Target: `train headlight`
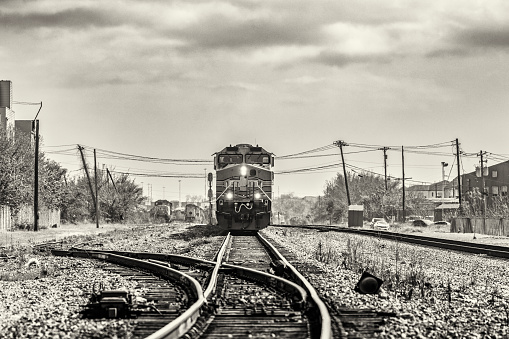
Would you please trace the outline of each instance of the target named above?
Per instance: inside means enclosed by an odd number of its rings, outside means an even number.
[[[233,194],[232,192],[228,192],[227,194],[226,192],[226,199],[231,200],[233,199]]]
[[[240,171],[241,176],[246,176],[247,174],[247,167],[245,166],[241,166]]]
[[[256,199],[260,199],[261,198],[261,194],[258,192],[257,191],[254,195],[255,200]]]

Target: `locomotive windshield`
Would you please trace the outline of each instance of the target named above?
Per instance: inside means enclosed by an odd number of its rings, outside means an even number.
[[[218,163],[221,165],[234,164],[238,164],[243,162],[243,158],[242,154],[220,154],[219,157]]]
[[[246,154],[246,163],[255,164],[270,164],[270,156],[266,154]]]

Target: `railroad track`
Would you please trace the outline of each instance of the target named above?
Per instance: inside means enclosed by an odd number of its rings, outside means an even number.
[[[146,300],[141,304],[136,304],[133,338],[145,338],[179,318],[191,305],[204,302],[201,284],[206,278],[207,270],[197,270],[191,265],[182,265],[176,264],[171,267],[166,263],[162,263],[155,261],[135,259],[137,253],[125,253],[131,255],[129,256],[98,251],[77,249],[69,250],[59,250],[53,249],[52,254],[59,256],[68,256],[101,260],[105,264],[101,265],[104,270],[121,275],[137,282],[139,287],[146,291],[142,297]]]
[[[329,311],[331,319],[331,330],[333,338],[371,338],[381,331],[388,318],[398,316],[394,313],[390,312],[383,312],[368,308],[359,309],[348,307],[338,305],[338,301],[328,297],[321,296]],[[281,246],[277,245],[276,247],[298,271],[305,275],[312,275],[319,276],[324,273],[316,266],[300,262],[293,254]]]
[[[144,326],[150,330],[142,332],[144,337],[149,331],[154,331],[146,338],[178,338],[186,334],[186,338],[239,338],[254,337],[307,338],[331,338],[330,317],[324,303],[319,299],[315,290],[276,249],[260,236],[251,238],[235,237],[228,235],[213,261],[203,260],[177,255],[155,253],[106,251],[76,249],[67,251],[53,250],[53,254],[95,258],[126,266],[142,266],[144,270],[150,270],[145,266],[156,265],[152,273],[182,283],[184,274],[177,278],[176,273],[169,274],[166,270],[176,271],[177,268],[197,272],[201,279],[195,279],[189,276],[184,284],[191,296],[187,308],[176,312],[180,315],[158,330],[153,326]],[[293,282],[271,273],[267,271],[293,278]]]
[[[281,225],[273,225],[277,227],[292,227],[313,229],[324,232],[342,232],[369,236],[402,242],[411,243],[426,246],[428,246],[457,251],[503,258],[509,258],[509,247],[484,244],[479,244],[468,242],[422,236],[394,232],[363,229],[341,227],[337,227],[317,225],[293,226]]]
[[[284,258],[261,236],[232,236],[226,244],[226,253],[223,266],[225,270],[220,274],[216,297],[219,303],[218,312],[209,320],[210,324],[204,331],[201,338],[217,338],[228,337],[239,338],[254,337],[267,338],[271,337],[286,338],[319,338],[322,331],[320,313],[315,305],[308,304],[308,295],[310,291],[302,279],[303,288],[285,279],[278,277],[272,274],[284,275],[289,266],[283,262]],[[238,279],[239,274],[232,275],[227,272],[239,269],[242,264],[242,269],[245,273],[257,275],[265,281],[263,285],[255,284],[249,279]],[[327,314],[323,315],[327,328],[324,332],[322,337],[330,337]],[[311,293],[315,293],[311,286]]]

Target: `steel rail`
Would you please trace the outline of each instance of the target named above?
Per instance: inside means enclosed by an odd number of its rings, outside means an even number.
[[[417,244],[427,246],[464,252],[475,254],[482,254],[495,257],[504,258],[509,258],[509,247],[485,244],[478,244],[469,242],[447,239],[429,237],[384,231],[339,227],[335,227],[320,225],[306,225],[300,226],[278,225],[272,225],[278,227],[286,227],[303,228],[326,231],[340,232],[378,237],[390,240]]]
[[[109,256],[122,257],[146,263],[147,262],[136,259],[143,259],[147,260],[161,268],[167,269],[167,264],[176,263],[209,269],[214,266],[214,270],[219,266],[217,273],[233,274],[239,277],[247,280],[256,281],[278,290],[287,292],[295,296],[293,299],[292,305],[297,309],[305,309],[308,298],[308,294],[306,289],[293,282],[281,277],[275,275],[249,268],[225,263],[221,264],[221,260],[231,240],[231,236],[225,238],[221,249],[218,253],[216,262],[207,260],[170,254],[153,253],[145,252],[130,252],[99,250],[87,250],[81,249],[73,251],[55,250],[53,254],[83,257],[94,257],[103,259]],[[185,334],[190,331],[201,314],[203,307],[207,305],[207,300],[203,292],[203,298],[199,298],[190,308],[180,316],[159,330],[147,337],[146,339],[177,338]],[[215,286],[217,281],[217,275],[209,280],[209,286]]]
[[[144,269],[164,278],[171,278],[169,279],[185,286],[193,293],[193,297],[197,300],[184,313],[168,324],[145,338],[152,339],[166,338],[173,339],[179,338],[189,331],[194,325],[201,314],[202,307],[207,304],[207,300],[205,299],[201,285],[197,280],[184,273],[159,263],[142,260],[117,254],[100,251],[74,251],[52,250],[53,255],[101,259],[106,261],[125,266],[133,266]]]
[[[300,295],[300,299],[295,304],[304,305],[308,297],[306,290],[297,284],[286,279],[264,272],[237,265],[223,263],[219,271],[221,273],[231,273],[235,274],[239,277],[260,282],[281,290]],[[175,263],[197,267],[197,268],[208,269],[215,267],[216,262],[212,261],[179,255],[144,252],[128,252],[108,250],[86,250],[80,249],[80,252],[93,253],[109,253],[141,259],[151,260],[164,266],[170,263]],[[69,252],[67,251],[59,251],[62,252]]]
[[[220,268],[222,264],[223,258],[229,243],[230,243],[231,239],[231,235],[232,234],[228,233],[224,240],[220,250],[216,256],[216,260],[214,268],[212,273],[210,277],[209,283],[207,287],[204,292],[204,297],[208,300],[213,290],[216,286],[218,273]]]
[[[257,235],[260,240],[273,254],[276,257],[284,263],[288,269],[292,277],[299,285],[303,286],[308,293],[311,298],[311,300],[317,307],[320,314],[321,324],[320,339],[332,339],[331,319],[330,315],[326,306],[323,302],[319,297],[318,294],[314,288],[301,273],[282,256],[278,250],[259,233]]]

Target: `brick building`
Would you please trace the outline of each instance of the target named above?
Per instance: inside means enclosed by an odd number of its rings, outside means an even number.
[[[473,192],[484,192],[485,196],[486,196],[488,205],[491,203],[494,198],[501,197],[508,197],[509,175],[509,161],[504,162],[483,168],[483,176],[481,176],[481,170],[479,166],[474,172],[462,175],[462,193]]]

